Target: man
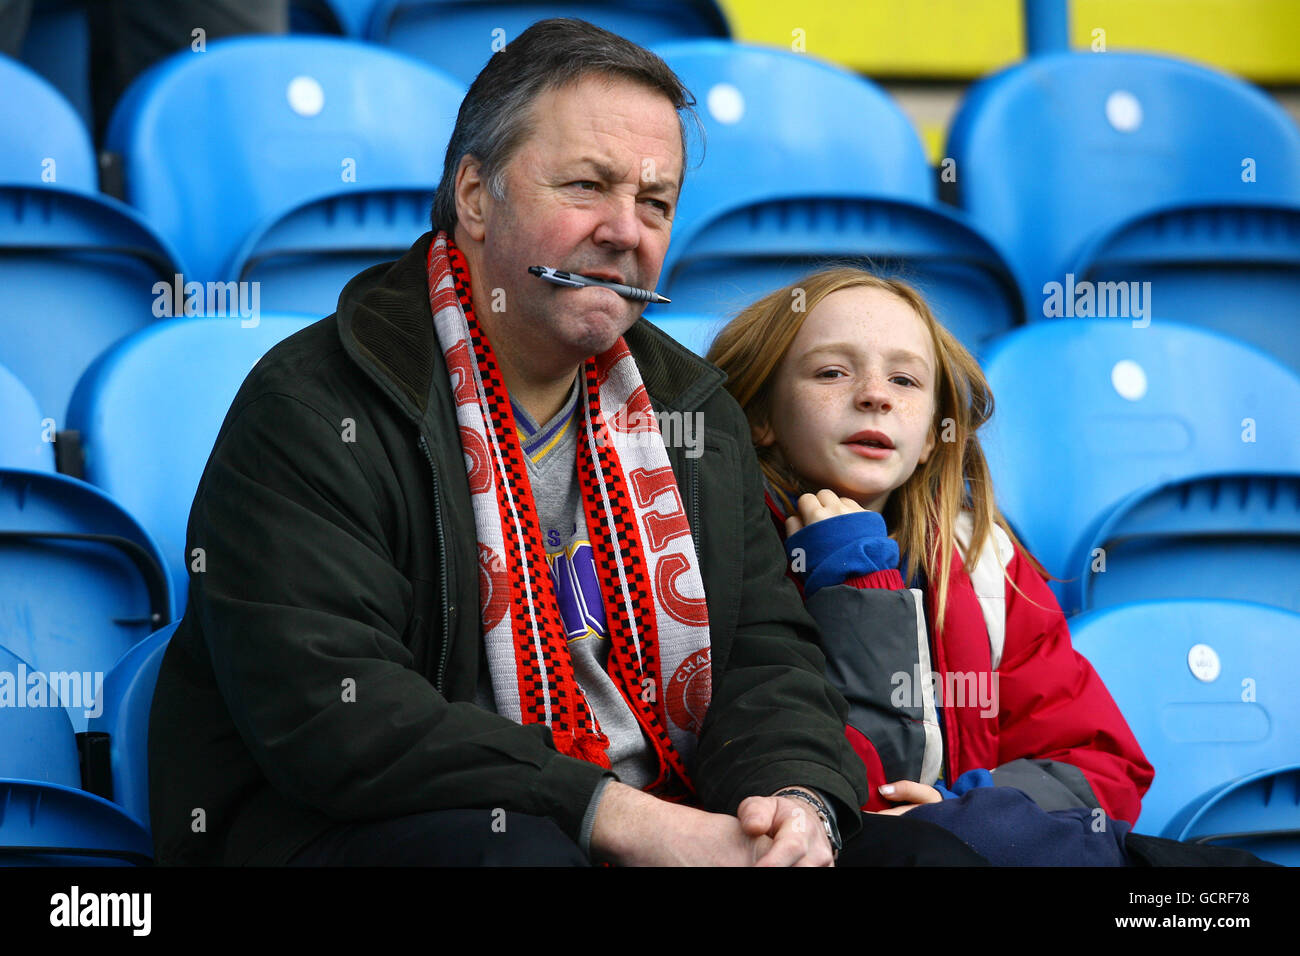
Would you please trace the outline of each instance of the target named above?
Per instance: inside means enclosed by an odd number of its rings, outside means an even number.
[[[528,274],[536,264],[652,290],[659,275],[686,166],[681,110],[690,96],[658,57],[580,20],[537,23],[491,59],[463,102],[434,207],[433,227],[399,262],[365,271],[344,289],[336,315],[283,342],[258,364],[232,405],[195,498],[186,548],[204,548],[205,571],[192,575],[190,603],[162,664],[150,722],[151,813],[159,862],[302,863],[547,863],[828,865],[838,842],[862,830],[865,772],[843,735],[846,704],[822,677],[823,662],[768,520],[744,416],[721,387],[722,374],[639,319],[641,305],[604,288],[560,288]],[[878,861],[980,862],[964,845],[923,824],[875,817],[852,853]],[[699,442],[663,441],[657,418],[703,423]]]

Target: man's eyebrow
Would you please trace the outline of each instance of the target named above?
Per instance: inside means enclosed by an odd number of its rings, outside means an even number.
[[[576,163],[588,165],[601,179],[609,182],[621,179],[610,166],[600,160],[583,156]],[[669,178],[667,179],[657,179],[644,185],[643,189],[648,192],[669,192],[677,190],[678,184],[675,179]]]

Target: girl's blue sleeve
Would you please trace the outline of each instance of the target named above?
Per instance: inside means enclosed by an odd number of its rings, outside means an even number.
[[[785,544],[793,568],[803,569],[805,598],[810,598],[820,588],[844,583],[848,578],[898,567],[899,549],[897,543],[888,536],[884,520],[878,512],[863,511],[839,515],[810,524],[787,538]]]

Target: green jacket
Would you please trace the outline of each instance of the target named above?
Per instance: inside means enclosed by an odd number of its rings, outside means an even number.
[[[330,825],[445,808],[482,807],[550,816],[574,839],[603,769],[556,752],[546,726],[523,726],[473,705],[482,659],[476,533],[446,367],[433,330],[425,273],[428,233],[399,261],[363,271],[342,292],[338,312],[281,342],[255,366],[232,403],[196,493],[187,531],[187,554],[202,549],[202,571],[192,570],[188,606],[162,663],[151,713],[149,747],[151,819],[159,863],[281,863]],[[692,772],[703,807],[732,813],[743,798],[795,783],[815,787],[835,801],[846,839],[861,825],[855,809],[865,801],[865,769],[843,734],[847,704],[825,679],[815,626],[784,572],[784,555],[768,514],[744,415],[722,387],[721,373],[642,319],[625,335],[656,410],[704,413],[704,454],[690,459],[683,448],[668,449],[701,560],[711,631],[713,693]]]

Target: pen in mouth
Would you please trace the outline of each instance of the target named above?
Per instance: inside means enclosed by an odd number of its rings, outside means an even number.
[[[557,285],[574,288],[589,287],[598,287],[607,288],[625,298],[635,301],[658,303],[669,303],[671,300],[651,290],[639,288],[603,279],[567,272],[544,266],[529,266],[528,273]]]

